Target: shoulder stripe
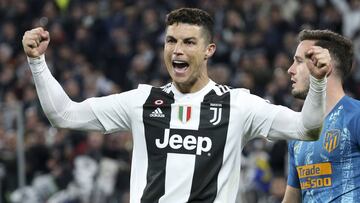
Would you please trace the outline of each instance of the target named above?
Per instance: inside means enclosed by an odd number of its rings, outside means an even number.
[[[233,88],[226,85],[223,85],[215,84],[216,89],[215,87],[214,90],[215,91],[217,95],[221,96],[221,95],[226,93],[230,91],[230,89],[231,89]]]
[[[163,89],[161,90],[169,94],[171,90],[171,87],[172,83],[169,83],[159,88]]]

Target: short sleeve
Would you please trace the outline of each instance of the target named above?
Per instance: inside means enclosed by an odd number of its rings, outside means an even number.
[[[287,184],[295,188],[300,188],[300,183],[296,167],[294,157],[294,141],[290,141],[288,145],[288,177]]]

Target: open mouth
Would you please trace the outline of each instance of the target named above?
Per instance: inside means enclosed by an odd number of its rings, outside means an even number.
[[[294,81],[296,80],[291,79],[290,83],[292,86],[293,87],[294,87],[296,82]]]
[[[185,61],[178,60],[174,60],[172,61],[172,65],[173,67],[175,72],[178,73],[185,73],[189,66],[189,64]]]

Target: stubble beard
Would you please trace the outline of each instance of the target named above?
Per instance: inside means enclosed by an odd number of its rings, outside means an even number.
[[[304,90],[292,90],[292,92],[291,92],[294,97],[298,99],[305,100],[306,96],[307,96],[309,88],[308,90],[308,88]]]

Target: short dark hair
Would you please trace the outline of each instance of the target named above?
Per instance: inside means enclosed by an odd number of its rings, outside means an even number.
[[[352,69],[353,59],[353,46],[352,41],[339,34],[329,30],[302,30],[298,37],[299,41],[310,40],[315,40],[315,45],[324,48],[328,49],[331,56],[336,61],[335,67],[336,71],[339,75],[343,82],[350,74]]]
[[[213,33],[214,21],[212,17],[205,11],[200,9],[194,8],[181,8],[170,12],[166,17],[166,25],[167,27],[174,24],[179,23],[186,23],[186,24],[202,26],[204,29],[207,38],[209,43],[213,43]]]

